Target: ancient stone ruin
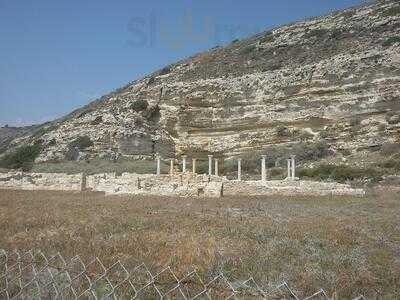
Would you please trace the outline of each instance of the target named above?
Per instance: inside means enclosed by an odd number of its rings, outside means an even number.
[[[304,181],[296,177],[296,170],[295,157],[291,156],[287,161],[287,177],[283,180],[271,180],[267,179],[266,155],[261,155],[261,179],[244,181],[242,177],[242,158],[237,159],[237,179],[229,180],[225,177],[219,175],[219,160],[211,155],[208,156],[208,174],[198,174],[196,168],[196,158],[192,158],[192,171],[187,170],[187,155],[182,156],[179,170],[175,169],[174,159],[170,159],[170,167],[169,174],[161,174],[161,156],[157,154],[155,159],[156,169],[155,174],[146,174],[124,173],[118,176],[114,173],[89,175],[83,174],[70,175],[59,173],[33,173],[13,172],[5,174],[0,174],[0,188],[30,190],[86,191],[87,190],[104,192],[109,195],[116,194],[151,195],[187,197],[210,197],[237,196],[272,195],[276,194],[289,196],[300,195],[365,195],[365,190],[352,188],[349,184],[341,184],[333,182],[326,182]]]

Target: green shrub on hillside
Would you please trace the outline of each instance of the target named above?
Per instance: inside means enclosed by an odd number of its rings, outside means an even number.
[[[143,114],[143,115],[146,119],[150,121],[155,122],[157,123],[160,117],[160,109],[158,105],[154,105],[147,108],[147,109]]]
[[[155,78],[154,77],[150,77],[147,83],[149,85],[151,85],[155,83]]]
[[[80,151],[85,149],[94,145],[94,144],[88,136],[81,136],[68,144],[68,149],[65,154],[65,159],[69,161],[74,161],[78,159]]]
[[[91,120],[91,125],[98,125],[102,123],[103,121],[103,117],[101,116],[97,116],[92,122]]]
[[[171,67],[167,66],[168,67],[164,67],[161,71],[160,69],[159,75],[162,75],[160,76],[168,74],[171,72]]]
[[[196,172],[199,174],[208,174],[208,161],[206,160],[197,160],[196,165]]]
[[[93,142],[91,141],[90,137],[86,136],[81,136],[79,137],[69,144],[69,148],[78,148],[79,150],[83,150],[89,147],[93,146]]]
[[[148,106],[148,102],[145,100],[138,100],[134,102],[133,102],[131,106],[131,109],[137,112],[140,112],[146,110]]]
[[[276,127],[275,132],[276,130],[276,135],[279,137],[286,137],[290,136],[290,132],[288,128],[287,127],[282,125],[283,126],[280,126]]]
[[[273,179],[283,179],[285,178],[287,174],[287,170],[283,168],[273,167],[275,168],[271,168],[267,171],[269,172],[269,176]]]
[[[371,179],[375,181],[379,180],[383,174],[376,169],[372,168],[354,168],[349,166],[343,165],[331,165],[323,164],[315,168],[305,169],[300,169],[298,172],[299,177],[306,177],[321,180],[333,180],[339,182],[343,182],[350,181],[358,179]]]
[[[237,172],[237,166],[238,162],[237,159],[228,159],[230,160],[225,160],[223,163],[223,169],[225,173],[232,173]]]
[[[395,44],[400,44],[400,36],[395,36],[388,38],[382,45],[385,47],[389,47]]]
[[[18,169],[22,168],[25,172],[32,168],[33,163],[40,153],[42,145],[38,144],[33,145],[23,146],[19,148],[14,152],[7,155],[2,158],[0,162],[0,167],[8,169]]]
[[[335,29],[332,32],[331,30],[330,38],[334,40],[336,40],[340,39],[343,33],[342,29],[337,29],[339,28]]]
[[[297,145],[296,145],[289,151],[291,155],[296,155],[296,159],[300,161],[311,161],[320,159],[330,155],[331,153],[330,146],[324,141],[320,141],[320,142],[309,144],[311,143],[301,143]]]
[[[256,50],[256,47],[254,45],[250,45],[248,46],[247,46],[243,48],[240,50],[240,54],[245,55],[247,55],[251,53]]]
[[[52,138],[54,139],[51,139],[49,142],[48,140],[47,146],[55,146],[57,143],[56,139]]]
[[[247,153],[249,154],[244,154],[240,156],[242,158],[241,167],[242,165],[242,170],[246,173],[252,174],[256,174],[260,173],[261,169],[261,158],[259,155],[255,155],[251,153]],[[267,164],[268,166],[270,161],[272,164],[272,160],[273,159],[268,156],[267,157]]]

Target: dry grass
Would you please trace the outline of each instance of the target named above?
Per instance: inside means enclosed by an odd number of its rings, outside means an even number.
[[[255,197],[251,198],[194,199],[127,197],[107,197],[99,193],[38,192],[26,191],[0,191],[0,247],[7,250],[18,249],[40,249],[49,255],[59,251],[68,258],[78,254],[87,259],[95,255],[110,264],[119,258],[128,265],[143,261],[156,269],[169,263],[178,272],[185,272],[192,264],[204,273],[205,277],[222,270],[233,278],[246,279],[250,273],[264,286],[276,284],[284,279],[297,290],[309,295],[320,287],[345,299],[362,294],[373,297],[380,293],[389,299],[400,298],[400,203],[397,196],[388,192],[361,198],[340,197],[312,198]]]

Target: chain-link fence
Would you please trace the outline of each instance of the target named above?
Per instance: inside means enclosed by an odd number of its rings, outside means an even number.
[[[119,261],[109,266],[105,266],[100,259],[95,258],[88,262],[84,262],[78,255],[68,261],[60,254],[48,257],[39,251],[19,252],[8,252],[0,250],[0,299],[297,299],[301,299],[286,282],[267,289],[262,287],[251,277],[246,280],[233,280],[222,273],[220,273],[205,281],[197,270],[192,270],[179,279],[169,266],[157,272],[152,272],[144,263],[129,269]],[[333,299],[322,289],[304,299]],[[357,300],[365,299],[362,295]]]

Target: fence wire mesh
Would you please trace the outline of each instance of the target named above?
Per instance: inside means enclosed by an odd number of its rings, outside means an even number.
[[[201,276],[199,272],[194,269],[179,279],[169,265],[157,272],[153,272],[143,263],[128,269],[119,260],[109,266],[105,266],[100,259],[95,258],[88,262],[84,262],[79,256],[67,260],[59,253],[53,256],[47,256],[39,251],[17,252],[7,252],[0,249],[0,299],[293,299],[297,300],[322,299],[333,299],[322,289],[307,297],[300,298],[286,281],[271,288],[263,288],[251,277],[245,280],[233,280],[222,273],[220,273],[206,281]],[[362,295],[353,300],[365,299]]]

